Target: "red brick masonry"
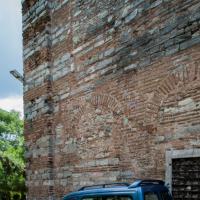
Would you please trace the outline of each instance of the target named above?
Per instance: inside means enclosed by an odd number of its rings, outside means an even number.
[[[26,144],[28,200],[50,199],[59,199],[66,193],[85,185],[118,181],[131,181],[135,178],[165,178],[165,156],[166,150],[171,150],[200,148],[200,0],[53,0],[23,0],[24,69],[26,81],[24,89],[25,113],[25,132]]]

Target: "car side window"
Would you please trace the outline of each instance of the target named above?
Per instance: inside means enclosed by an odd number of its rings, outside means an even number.
[[[144,200],[159,200],[158,195],[156,193],[152,192],[145,192],[144,195]]]
[[[162,198],[162,200],[171,200],[171,198],[168,192],[167,191],[165,192],[161,192],[160,194]]]
[[[87,197],[82,198],[82,200],[134,200],[132,197],[128,196],[114,195],[110,195],[108,196],[101,196]]]

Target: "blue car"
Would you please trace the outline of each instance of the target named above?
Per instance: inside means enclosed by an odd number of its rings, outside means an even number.
[[[167,187],[166,187],[164,182],[159,180],[137,180],[131,184],[125,183],[117,183],[107,184],[88,186],[83,187],[79,190],[75,192],[73,192],[67,195],[62,199],[65,200],[172,200],[172,197]]]

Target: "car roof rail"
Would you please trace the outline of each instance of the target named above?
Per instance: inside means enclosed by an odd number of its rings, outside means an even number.
[[[114,183],[100,184],[96,185],[86,186],[81,187],[78,191],[80,191],[90,189],[104,188],[108,188],[114,186],[127,186],[127,187],[131,184],[124,182],[118,182]]]
[[[128,188],[135,188],[140,186],[151,185],[165,185],[165,182],[161,180],[154,180],[148,179],[150,180],[137,180],[130,185],[129,186]]]

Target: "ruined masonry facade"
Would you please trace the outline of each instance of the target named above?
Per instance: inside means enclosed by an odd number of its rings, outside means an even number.
[[[58,200],[65,194],[82,186],[98,183],[121,181],[132,181],[136,178],[158,178],[165,179],[166,152],[174,150],[200,149],[200,0],[23,0],[23,23],[24,67],[25,82],[24,89],[26,154],[27,164],[26,168],[28,192],[27,196],[28,200],[51,199]]]

